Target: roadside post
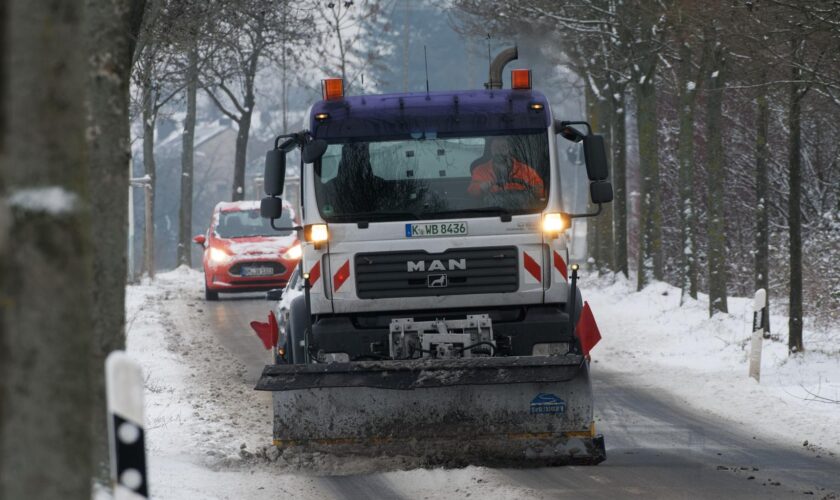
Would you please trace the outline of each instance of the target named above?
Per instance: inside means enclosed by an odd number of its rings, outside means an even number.
[[[143,412],[143,392],[144,384],[142,370],[139,364],[123,351],[114,351],[106,358],[106,391],[108,411],[108,429],[110,450],[111,474],[115,500],[148,499],[148,493],[144,437]]]
[[[754,313],[753,318],[753,324],[751,340],[751,348],[749,358],[749,376],[753,378],[757,381],[760,381],[760,372],[762,344],[764,333],[764,325],[766,324],[767,304],[767,297],[765,289],[758,289],[755,294],[753,306]]]

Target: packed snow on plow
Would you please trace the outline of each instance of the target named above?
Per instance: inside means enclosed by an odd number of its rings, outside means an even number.
[[[454,466],[472,464],[520,466],[524,465],[597,464],[605,459],[604,438],[595,434],[591,391],[586,363],[580,354],[554,358],[518,357],[341,363],[318,365],[266,367],[257,389],[274,391],[274,444],[281,448],[295,448],[339,454],[368,455],[392,455],[405,454],[424,457],[428,464]]]
[[[275,445],[280,448],[336,454],[420,456],[429,465],[510,465],[597,464],[606,458],[604,439],[595,431],[588,357],[594,323],[576,288],[576,266],[568,266],[571,219],[600,214],[600,205],[612,201],[603,137],[593,134],[587,123],[554,120],[545,96],[532,89],[529,70],[512,70],[512,89],[502,89],[502,67],[517,56],[516,49],[505,50],[492,62],[486,90],[345,96],[341,79],[323,81],[324,99],[311,107],[309,130],[278,137],[267,156],[262,214],[275,224],[281,217],[287,152],[300,148],[300,206],[303,253],[300,270],[304,292],[285,302],[274,333],[266,333],[277,363],[266,367],[256,388],[273,392]],[[561,194],[561,178],[584,165],[590,182],[590,198],[598,212],[571,213]]]

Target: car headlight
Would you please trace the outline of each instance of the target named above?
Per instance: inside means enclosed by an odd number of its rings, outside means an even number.
[[[299,260],[302,255],[302,247],[300,243],[298,243],[287,249],[285,253],[281,254],[283,258],[289,260]]]
[[[209,249],[209,258],[212,263],[219,264],[225,263],[231,259],[231,257],[226,251],[214,247]]]

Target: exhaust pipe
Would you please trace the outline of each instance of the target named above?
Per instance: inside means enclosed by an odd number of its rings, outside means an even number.
[[[516,46],[504,50],[497,55],[490,64],[489,71],[489,81],[485,85],[485,89],[501,89],[503,85],[502,72],[505,66],[512,61],[518,59],[518,50]]]

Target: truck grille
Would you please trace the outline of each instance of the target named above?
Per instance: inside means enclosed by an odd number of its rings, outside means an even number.
[[[504,247],[453,249],[434,254],[423,251],[364,253],[355,255],[356,285],[358,298],[410,297],[510,292],[518,290],[518,252],[515,246]]]

